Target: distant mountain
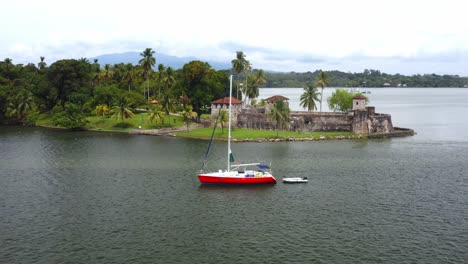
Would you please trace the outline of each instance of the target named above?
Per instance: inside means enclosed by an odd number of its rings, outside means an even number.
[[[162,64],[167,67],[169,66],[175,69],[179,69],[183,67],[187,63],[194,60],[199,60],[207,62],[216,70],[224,70],[229,69],[233,66],[228,63],[219,62],[215,61],[207,61],[199,58],[191,57],[180,57],[168,55],[160,53],[155,53],[156,63],[155,67],[156,69],[158,64]],[[134,65],[138,64],[138,61],[142,58],[139,52],[126,52],[124,53],[119,53],[100,55],[90,59],[91,63],[94,59],[98,59],[98,63],[103,67],[106,63],[111,65],[121,63],[131,63]]]

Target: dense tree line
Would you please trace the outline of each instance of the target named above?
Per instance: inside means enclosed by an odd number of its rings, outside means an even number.
[[[126,64],[100,65],[97,59],[92,62],[85,58],[60,60],[48,65],[45,58],[41,57],[37,64],[15,64],[8,58],[0,62],[0,121],[10,123],[33,123],[40,113],[50,113],[56,125],[67,127],[78,127],[84,123],[86,116],[112,116],[123,122],[137,111],[146,111],[150,120],[162,119],[162,113],[167,114],[177,112],[186,117],[193,117],[192,110],[197,113],[198,122],[202,113],[208,113],[212,101],[227,96],[229,84],[229,74],[238,74],[233,86],[233,93],[239,100],[243,97],[251,100],[259,96],[258,87],[266,82],[263,70],[252,70],[249,62],[242,51],[237,51],[235,59],[231,61],[233,68],[229,70],[215,70],[208,63],[200,61],[192,61],[184,65],[182,69],[175,70],[162,64],[157,64],[157,54],[149,47],[140,53],[141,59],[138,65]],[[156,106],[150,102],[157,102]]]
[[[0,62],[0,121],[10,123],[34,123],[34,119],[41,113],[51,113],[60,122],[72,127],[79,124],[86,115],[96,115],[113,114],[118,118],[124,119],[129,111],[134,112],[142,109],[151,110],[154,106],[151,101],[156,100],[160,111],[168,113],[188,111],[186,107],[192,107],[199,116],[206,111],[211,101],[225,96],[229,83],[229,71],[216,71],[207,63],[199,61],[188,62],[181,70],[174,70],[161,64],[154,70],[156,60],[151,49],[146,49],[142,54],[142,59],[139,65],[126,64],[100,65],[98,61],[91,62],[85,58],[59,60],[48,66],[43,56],[37,64],[14,64],[12,60],[8,58]],[[153,113],[153,117],[158,117],[159,113]],[[68,122],[79,122],[72,125]]]
[[[361,73],[355,73],[336,71],[325,71],[330,79],[329,87],[384,87],[386,84],[392,87],[463,87],[468,84],[468,77],[461,77],[457,75],[444,75],[430,74],[406,76],[399,74],[389,74],[383,73],[377,70],[366,70]],[[305,87],[319,78],[320,70],[301,73],[295,72],[283,73],[267,72],[265,74],[267,82],[261,87]]]

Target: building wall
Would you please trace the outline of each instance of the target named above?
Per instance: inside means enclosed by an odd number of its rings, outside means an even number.
[[[352,103],[353,105],[352,110],[365,110],[366,108],[366,103],[365,99],[359,99],[353,98]]]
[[[258,129],[267,130],[274,129],[272,125],[267,119],[263,113],[258,113],[246,112],[242,111],[238,116],[237,123],[237,127],[241,128]]]
[[[267,113],[271,112],[271,109],[274,104],[275,103],[267,102],[265,104],[264,110],[265,108],[265,113]],[[284,102],[287,107],[289,108],[289,102],[290,101],[286,100]]]
[[[387,133],[393,131],[393,127],[390,114],[381,114],[375,113],[375,107],[369,107],[365,110],[356,110],[346,113],[324,112],[290,112],[290,131],[348,131],[356,133],[371,133],[382,132]],[[237,127],[243,128],[260,129],[275,129],[269,121],[267,117],[262,109],[242,109],[237,116]]]
[[[290,117],[292,121],[291,124],[291,130],[296,131],[296,130],[303,131],[351,131],[352,116],[347,113],[321,112],[291,112]]]
[[[228,111],[228,105],[226,104],[212,104],[211,107],[211,117],[213,121],[218,115],[219,111],[223,110]],[[232,118],[231,116],[232,126],[235,127],[236,126],[238,118],[238,114],[241,110],[241,105],[239,104],[233,104],[232,107],[232,113],[231,111]]]

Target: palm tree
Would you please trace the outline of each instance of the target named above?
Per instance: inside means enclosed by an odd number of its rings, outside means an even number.
[[[318,97],[320,93],[319,93],[317,89],[314,85],[311,84],[304,88],[304,93],[301,95],[300,100],[300,106],[307,109],[309,112],[317,109],[316,102],[317,101],[319,101]]]
[[[259,71],[255,71],[254,75],[251,75],[247,76],[247,78],[245,90],[246,97],[249,98],[251,105],[252,103],[252,99],[258,98],[259,94],[259,86],[266,83],[265,75],[263,70],[257,70]]]
[[[189,124],[192,119],[197,117],[197,113],[195,112],[193,112],[193,110],[192,106],[188,105],[189,106],[185,106],[183,110],[180,114],[181,114],[187,127],[187,133],[189,130]]]
[[[101,104],[97,106],[96,105],[95,112],[96,110],[96,115],[99,116],[106,116],[109,112],[109,107],[105,104]]]
[[[269,117],[271,123],[275,124],[275,129],[277,132],[276,137],[278,137],[278,129],[283,129],[288,128],[289,124],[289,114],[290,110],[289,109],[283,100],[277,100],[273,105],[269,114],[268,112],[268,119]]]
[[[44,70],[47,65],[44,60],[45,60],[45,57],[41,56],[40,59],[40,63],[39,61],[38,66],[39,70],[42,70],[40,71]]]
[[[174,104],[174,100],[172,99],[171,94],[167,91],[166,90],[163,94],[162,100],[161,101],[161,105],[162,107],[169,119],[169,124],[171,123],[170,116],[170,112],[173,112],[175,108]]]
[[[251,103],[252,99],[253,99],[259,96],[259,90],[258,85],[256,81],[255,77],[250,75],[251,76],[247,76],[246,83],[245,81],[246,85],[244,91],[246,99],[248,98],[250,101]]]
[[[104,68],[100,73],[103,79],[105,79],[107,82],[114,77],[114,72],[111,68],[110,64],[105,64]]]
[[[147,48],[139,55],[143,57],[138,63],[142,66],[146,81],[146,89],[148,93],[147,97],[149,101],[149,76],[153,66],[156,64],[156,59],[152,55],[156,52],[151,49],[151,48]]]
[[[113,68],[114,74],[114,81],[118,83],[122,82],[125,76],[126,70],[126,64],[122,63],[117,63],[119,64],[114,64]]]
[[[167,67],[167,68],[164,75],[163,80],[162,78],[164,92],[167,93],[172,86],[174,85],[175,81],[174,72],[172,68],[171,67]]]
[[[238,76],[242,73],[245,71],[250,70],[251,68],[250,62],[247,60],[246,59],[246,55],[242,52],[244,51],[237,51],[236,54],[236,59],[235,59],[231,61],[233,68],[233,69],[237,74]],[[238,77],[238,81],[239,81],[239,77]]]
[[[151,123],[156,122],[156,123],[160,121],[163,123],[164,123],[164,117],[162,109],[163,108],[159,105],[155,105],[157,106],[153,106],[147,113],[147,121]]]
[[[93,65],[94,69],[92,69],[96,72],[99,72],[100,70],[100,64],[98,63],[98,59],[94,59],[93,61]]]
[[[249,87],[251,83],[249,83],[249,74],[252,69],[252,66],[250,62],[248,61],[246,61],[245,68],[244,72],[246,72],[245,81],[245,86],[243,87],[241,87],[245,90],[243,91],[246,96],[244,97],[247,97],[247,91],[250,91],[250,94],[255,97],[259,96],[258,95],[258,84],[257,86],[254,82],[253,85],[255,86],[251,88]],[[256,93],[257,95],[255,95]],[[250,97],[249,99],[251,99]]]
[[[246,59],[246,55],[241,51],[237,51],[236,54],[236,59],[235,59],[231,61],[234,71],[238,74],[243,73],[241,72],[245,71],[248,62]]]
[[[14,65],[13,66],[12,59],[10,58],[5,58],[4,62],[6,67],[6,71],[5,73],[8,80],[12,79],[11,78],[11,69]]]
[[[158,67],[157,81],[159,89],[158,94],[158,98],[160,98],[161,94],[161,87],[162,85],[165,72],[165,68],[163,64],[159,64]]]
[[[92,83],[93,87],[97,85],[99,85],[100,81],[101,81],[102,77],[100,73],[101,72],[95,72],[91,73],[91,75]]]
[[[326,87],[329,83],[329,79],[326,73],[322,71],[320,71],[317,81],[317,85],[321,87],[322,91],[321,90],[320,105],[320,112],[322,112],[323,91],[324,87]]]
[[[130,63],[125,66],[123,77],[123,78],[128,87],[128,91],[130,91],[131,87],[133,86],[133,82],[134,82],[137,76],[138,72],[136,68],[131,64]]]
[[[219,114],[218,121],[218,122],[222,129],[222,135],[224,132],[224,127],[228,124],[229,120],[229,115],[227,110],[225,110],[221,109]]]
[[[6,107],[6,115],[10,117],[15,117],[18,121],[22,122],[25,117],[26,117],[28,113],[35,109],[34,99],[33,94],[29,91],[22,89],[17,93],[9,98],[8,101],[9,102]]]
[[[123,122],[126,120],[124,119],[132,118],[135,114],[130,110],[128,101],[124,96],[120,96],[118,100],[116,105],[113,106],[112,109],[111,113],[113,114],[112,117]]]
[[[81,62],[83,62],[89,64],[90,63],[88,59],[86,57],[82,57],[78,60]]]
[[[257,85],[262,85],[267,83],[267,80],[266,80],[264,71],[261,68],[260,70],[256,71],[254,75],[255,83],[259,84]]]

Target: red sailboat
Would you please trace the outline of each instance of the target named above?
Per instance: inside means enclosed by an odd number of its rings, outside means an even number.
[[[234,160],[230,147],[231,141],[231,122],[232,100],[232,74],[230,77],[230,95],[229,100],[228,143],[227,164],[227,168],[224,170],[221,169],[214,172],[204,172],[204,164],[201,171],[197,175],[201,184],[235,184],[239,185],[246,184],[272,184],[276,183],[276,180],[271,173],[271,170],[269,166],[258,163],[236,164],[232,164]],[[213,138],[212,136],[205,158],[206,161]],[[258,167],[253,170],[252,166]]]

